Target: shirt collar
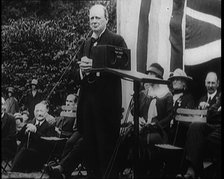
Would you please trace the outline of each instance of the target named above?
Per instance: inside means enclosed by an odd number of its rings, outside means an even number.
[[[209,94],[209,92],[207,95],[209,100],[209,98],[210,96],[212,100],[215,95],[216,95],[217,91],[217,89],[213,94]]]
[[[39,122],[39,126],[42,125],[42,124],[45,120],[40,121],[36,120],[35,124],[36,126]]]
[[[98,39],[100,38],[105,31],[106,30],[106,26],[105,29],[101,32],[99,36],[97,36],[97,34],[93,32],[93,35],[92,33],[91,38]]]

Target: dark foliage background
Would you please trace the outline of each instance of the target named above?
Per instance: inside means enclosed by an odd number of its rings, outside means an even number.
[[[5,92],[7,87],[11,86],[15,87],[15,95],[20,102],[29,89],[29,84],[32,78],[37,78],[39,82],[39,90],[43,92],[46,98],[57,82],[58,85],[49,99],[52,107],[64,104],[65,98],[68,93],[75,92],[78,88],[73,82],[72,78],[62,78],[59,85],[58,81],[77,51],[78,41],[86,36],[89,30],[88,10],[90,6],[96,3],[101,3],[107,6],[109,13],[109,29],[115,32],[116,30],[116,0],[96,0],[94,1],[80,0],[2,0],[2,4],[1,8],[2,12],[2,32],[1,30],[2,48],[1,81],[2,95],[5,96]]]

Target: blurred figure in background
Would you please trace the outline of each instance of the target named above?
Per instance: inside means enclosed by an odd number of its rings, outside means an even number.
[[[7,159],[11,159],[13,158],[15,154],[17,149],[16,138],[16,122],[14,117],[6,112],[6,104],[4,98],[1,98],[1,152],[2,160]]]
[[[14,89],[13,87],[9,87],[7,91],[8,93],[8,98],[6,100],[6,104],[5,102],[6,108],[6,113],[8,113],[14,115],[14,113],[18,112],[19,111],[19,107],[18,100],[15,98],[14,93]]]

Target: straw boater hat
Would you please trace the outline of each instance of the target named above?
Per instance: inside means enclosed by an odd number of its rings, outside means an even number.
[[[169,78],[167,79],[171,81],[177,78],[181,78],[187,80],[187,81],[192,80],[192,77],[186,75],[186,74],[182,69],[178,68],[173,72],[171,73]]]
[[[22,122],[23,117],[22,117],[21,113],[15,113],[14,116],[16,120],[18,119]]]

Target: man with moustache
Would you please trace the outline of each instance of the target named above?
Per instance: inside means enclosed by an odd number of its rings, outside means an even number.
[[[34,111],[35,118],[29,123],[26,124],[18,133],[18,138],[21,142],[20,147],[19,145],[19,150],[16,155],[13,162],[12,169],[13,172],[25,172],[40,171],[43,166],[43,165],[47,160],[48,156],[50,152],[48,145],[46,145],[44,140],[41,140],[41,137],[46,137],[55,136],[54,126],[50,125],[46,120],[47,110],[47,104],[43,102],[39,102],[41,103],[36,104]]]
[[[109,45],[121,47],[126,47],[126,43],[122,37],[109,31],[107,28],[108,18],[108,14],[107,9],[102,5],[98,4],[91,7],[89,13],[89,20],[92,33],[91,38],[88,38],[83,45],[79,55],[81,59],[78,63],[80,68],[76,72],[76,83],[80,85],[80,89],[77,112],[77,127],[84,139],[84,143],[86,156],[86,166],[88,171],[88,175],[92,178],[101,178],[104,176],[117,140],[119,136],[121,116],[122,116],[122,101],[121,80],[119,76],[106,72],[97,72],[91,71],[93,60],[92,47],[100,45]],[[109,177],[116,178],[117,173],[112,171]]]

